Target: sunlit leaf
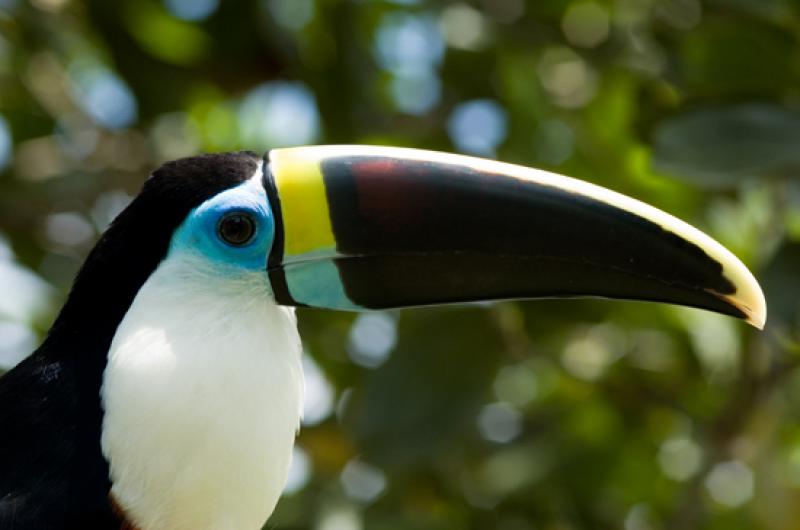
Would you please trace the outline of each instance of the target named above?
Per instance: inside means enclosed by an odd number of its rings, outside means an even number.
[[[126,2],[125,21],[128,30],[142,48],[155,57],[167,62],[181,65],[194,63],[202,57],[210,46],[209,38],[197,25],[170,16],[163,8],[149,0]]]

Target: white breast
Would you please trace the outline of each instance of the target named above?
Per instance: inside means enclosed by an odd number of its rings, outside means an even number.
[[[293,441],[298,427],[302,404],[303,382],[300,360],[301,349],[293,311],[273,304],[263,272],[223,276],[219,271],[204,270],[203,260],[183,255],[165,260],[141,289],[117,331],[110,350],[101,393],[105,411],[101,446],[110,464],[113,497],[140,530],[173,529],[220,529],[243,530],[260,528],[272,512],[286,480]]]

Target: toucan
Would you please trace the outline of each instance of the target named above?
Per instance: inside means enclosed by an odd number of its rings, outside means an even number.
[[[0,529],[190,529],[241,530],[261,528],[274,509],[285,482],[302,409],[303,379],[295,306],[357,311],[488,300],[589,296],[656,301],[695,307],[738,317],[761,329],[766,319],[766,302],[757,281],[741,261],[710,237],[674,217],[634,199],[585,182],[539,170],[484,159],[412,149],[370,146],[310,146],[270,150],[263,158],[251,152],[208,154],[167,162],[149,176],[139,194],[102,235],[78,273],[69,296],[40,347],[0,379]]]

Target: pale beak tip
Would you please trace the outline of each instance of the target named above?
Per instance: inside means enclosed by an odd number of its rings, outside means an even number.
[[[746,322],[747,322],[759,330],[763,330],[765,326],[767,314],[766,305],[762,299],[762,303],[760,307],[756,309],[752,309],[743,305],[742,309],[746,315]]]
[[[765,326],[767,315],[767,308],[765,298],[763,292],[758,284],[753,280],[745,291],[731,295],[723,296],[724,299],[743,313],[746,322],[759,330],[763,330]]]
[[[742,317],[747,323],[760,330],[764,329],[767,316],[767,306],[765,296],[761,287],[752,273],[743,262],[713,239],[704,235],[705,242],[701,246],[723,266],[723,274],[730,282],[734,288],[733,292],[715,294],[740,312]]]
[[[748,319],[747,322],[754,326],[757,330],[763,331],[765,324],[766,320],[764,316],[762,315],[758,317],[756,318],[758,319]]]

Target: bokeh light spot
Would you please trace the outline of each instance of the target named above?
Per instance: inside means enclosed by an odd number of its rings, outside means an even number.
[[[344,468],[340,476],[340,480],[347,495],[354,500],[364,503],[372,502],[380,496],[386,488],[387,482],[385,475],[381,470],[375,467],[357,459],[353,459],[348,462]]]
[[[14,253],[4,236],[0,235],[0,294],[0,316],[22,323],[30,323],[47,310],[49,299],[53,293],[52,288],[37,275],[25,267],[16,263]]]
[[[376,368],[386,361],[397,340],[397,324],[395,318],[387,313],[366,313],[358,316],[353,323],[350,332],[348,350],[351,360],[357,364],[370,368]]]
[[[518,407],[522,407],[530,403],[538,396],[539,390],[538,381],[536,375],[531,366],[524,363],[503,367],[498,373],[494,382],[494,391],[496,396],[501,400]]]
[[[315,11],[315,5],[313,0],[267,0],[267,5],[270,13],[277,24],[287,29],[296,31],[303,28],[313,19]]]
[[[415,15],[393,12],[384,16],[381,21],[376,34],[375,51],[379,62],[384,69],[397,73],[426,72],[440,64],[444,53],[444,42],[438,26],[434,18],[426,15]]]
[[[129,205],[133,198],[128,193],[123,190],[112,190],[99,195],[91,209],[90,216],[97,230],[101,232],[105,230],[118,215]]]
[[[353,506],[343,504],[330,507],[323,511],[318,522],[315,526],[315,530],[362,530],[364,526],[361,515]]]
[[[437,74],[431,70],[424,72],[399,73],[393,76],[390,87],[392,98],[398,110],[408,114],[417,115],[423,114],[429,111],[439,102],[441,95],[441,83]]]
[[[800,488],[800,445],[794,445],[786,456],[786,463],[787,477],[790,483],[796,488]]]
[[[667,440],[660,446],[658,457],[658,461],[663,473],[668,477],[677,481],[686,481],[695,475],[700,469],[702,462],[703,455],[702,450],[696,443],[689,438],[685,437],[680,437]]]
[[[651,509],[646,504],[636,504],[630,509],[625,518],[624,523],[624,530],[655,530],[660,527],[654,521],[654,516]]]
[[[713,381],[721,383],[730,381],[736,376],[740,364],[741,346],[738,330],[736,323],[722,315],[685,308],[673,308],[681,317],[687,327],[694,348],[704,368]]]
[[[560,165],[570,159],[574,152],[575,136],[571,127],[566,123],[559,119],[551,119],[549,120],[544,120],[538,124],[534,137],[534,146],[537,157],[542,163],[553,165]]]
[[[752,498],[754,491],[754,479],[752,470],[742,462],[736,461],[728,461],[717,464],[706,477],[705,485],[712,498],[721,505],[732,508],[738,507],[746,503]]]
[[[545,51],[542,56],[537,70],[542,84],[557,105],[567,108],[578,108],[584,106],[594,97],[597,86],[596,74],[582,58],[569,48],[561,47],[554,47]]]
[[[609,15],[604,7],[594,2],[578,2],[569,6],[562,20],[562,29],[568,41],[574,45],[591,48],[597,46],[606,40],[609,35]]]
[[[0,114],[0,169],[3,169],[8,166],[12,158],[13,146],[13,141],[10,128],[5,118]]]
[[[73,94],[77,102],[88,116],[94,120],[97,124],[110,129],[117,129],[130,126],[136,121],[138,112],[137,103],[132,91],[123,80],[106,68],[90,62],[79,62],[70,67],[70,76],[74,84]]]
[[[459,49],[472,50],[478,50],[485,46],[488,41],[488,25],[481,12],[464,3],[458,3],[444,8],[440,18],[440,26],[445,39],[449,46]]]
[[[583,332],[577,334],[566,346],[562,354],[561,360],[564,367],[570,374],[580,379],[592,381],[601,377],[611,365],[624,354],[627,348],[625,336],[619,328],[609,325],[598,325],[587,329]]]
[[[286,483],[282,492],[286,495],[291,495],[300,491],[309,483],[312,473],[312,465],[311,460],[308,454],[302,447],[295,445],[292,452],[291,462]]]
[[[81,214],[77,212],[59,212],[47,216],[45,223],[45,234],[49,241],[63,247],[75,247],[87,244],[95,237],[95,230],[92,224]]]
[[[0,320],[0,369],[8,370],[24,359],[36,347],[37,339],[36,335],[29,326],[18,322]]]
[[[466,101],[455,108],[448,121],[448,132],[456,148],[462,152],[489,157],[494,156],[497,147],[505,140],[507,133],[507,118],[504,110],[496,101],[485,99]]]
[[[67,156],[75,160],[83,160],[93,153],[98,145],[100,137],[98,129],[81,115],[67,114],[59,118],[55,131],[55,137],[62,152]]]
[[[302,363],[305,381],[302,424],[305,426],[312,426],[320,423],[330,416],[334,407],[334,388],[321,370],[309,355],[304,355]]]
[[[511,441],[519,435],[522,431],[522,416],[519,411],[508,403],[498,402],[484,406],[478,417],[478,428],[485,439],[499,443],[506,443]]]
[[[165,6],[172,15],[178,18],[189,21],[201,21],[206,19],[216,12],[219,6],[219,0],[164,0]]]
[[[271,148],[313,143],[319,137],[320,121],[316,100],[312,92],[303,84],[298,82],[277,81],[263,84],[251,91],[244,99],[239,110],[239,125],[244,142],[247,147],[260,151]]]
[[[194,155],[199,151],[201,143],[201,132],[199,126],[193,118],[184,112],[174,112],[161,115],[156,121],[151,130],[153,145],[158,153],[160,159],[164,161]]]

